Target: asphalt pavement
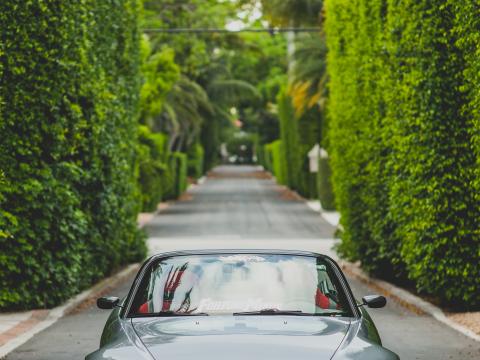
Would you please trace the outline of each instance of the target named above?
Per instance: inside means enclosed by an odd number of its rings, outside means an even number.
[[[256,167],[243,166],[239,167],[225,166],[216,168],[204,184],[196,186],[178,201],[156,216],[146,227],[149,237],[149,245],[152,253],[173,250],[204,248],[285,248],[300,250],[312,250],[330,254],[335,230],[330,224],[283,188],[278,186]],[[402,359],[443,360],[461,360],[480,359],[480,343],[473,341],[440,323],[429,316],[414,314],[391,300],[385,309],[369,310],[379,330],[384,346],[399,354]],[[8,356],[7,360],[50,360],[83,359],[85,355],[97,348],[103,326],[108,316],[108,311],[101,311],[91,305],[70,314],[36,336]],[[349,277],[350,284],[357,298],[374,292],[361,282]],[[124,297],[133,279],[129,280],[112,290],[111,295]]]

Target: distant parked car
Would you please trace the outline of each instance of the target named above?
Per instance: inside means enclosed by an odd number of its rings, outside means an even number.
[[[365,307],[380,308],[387,303],[383,296],[366,296],[360,304],[355,300],[348,284],[338,265],[330,257],[308,252],[280,251],[238,251],[210,250],[201,252],[178,252],[155,255],[146,261],[139,272],[126,298],[105,297],[98,299],[97,306],[103,309],[113,309],[103,331],[99,350],[87,356],[85,360],[161,360],[170,359],[287,360],[357,359],[372,360],[399,359],[397,355],[382,347],[380,337]]]

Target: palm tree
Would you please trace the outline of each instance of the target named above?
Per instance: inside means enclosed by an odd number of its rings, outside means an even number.
[[[163,105],[163,112],[156,120],[153,127],[155,131],[162,131],[169,134],[169,149],[175,151],[180,150],[191,145],[199,134],[204,117],[213,115],[213,107],[207,94],[201,86],[184,75],[182,75],[169,92]]]
[[[328,78],[326,70],[326,62],[327,48],[324,38],[315,34],[316,35],[303,35],[297,39],[297,44],[293,57],[294,61],[291,73],[290,86],[289,91],[298,115],[311,108],[317,105],[322,108],[327,94],[327,90],[326,86]]]
[[[189,147],[195,142],[206,119],[214,118],[227,124],[232,119],[228,109],[245,99],[258,98],[260,96],[256,88],[247,82],[230,78],[222,78],[217,71],[217,76],[209,77],[210,81],[203,86],[184,75],[175,83],[167,96],[163,106],[163,112],[154,122],[153,130],[165,132],[170,135],[169,149],[179,151]]]

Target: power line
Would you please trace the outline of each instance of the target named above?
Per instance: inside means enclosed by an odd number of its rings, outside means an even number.
[[[318,27],[304,28],[291,27],[293,28],[247,28],[239,30],[231,30],[219,28],[151,28],[143,29],[144,32],[149,33],[161,33],[174,34],[191,33],[195,34],[208,33],[226,33],[230,34],[243,33],[271,33],[269,34],[292,32],[296,33],[313,32],[319,32],[322,30]]]

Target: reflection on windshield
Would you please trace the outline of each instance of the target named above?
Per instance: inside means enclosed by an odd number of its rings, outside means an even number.
[[[188,314],[202,313],[215,314],[231,314],[235,312],[266,311],[272,314],[276,311],[291,311],[311,314],[342,313],[346,308],[340,289],[328,270],[328,265],[320,259],[307,256],[243,254],[239,255],[214,255],[180,256],[162,260],[151,269],[148,281],[144,281],[137,294],[134,306],[137,315],[165,312]]]

